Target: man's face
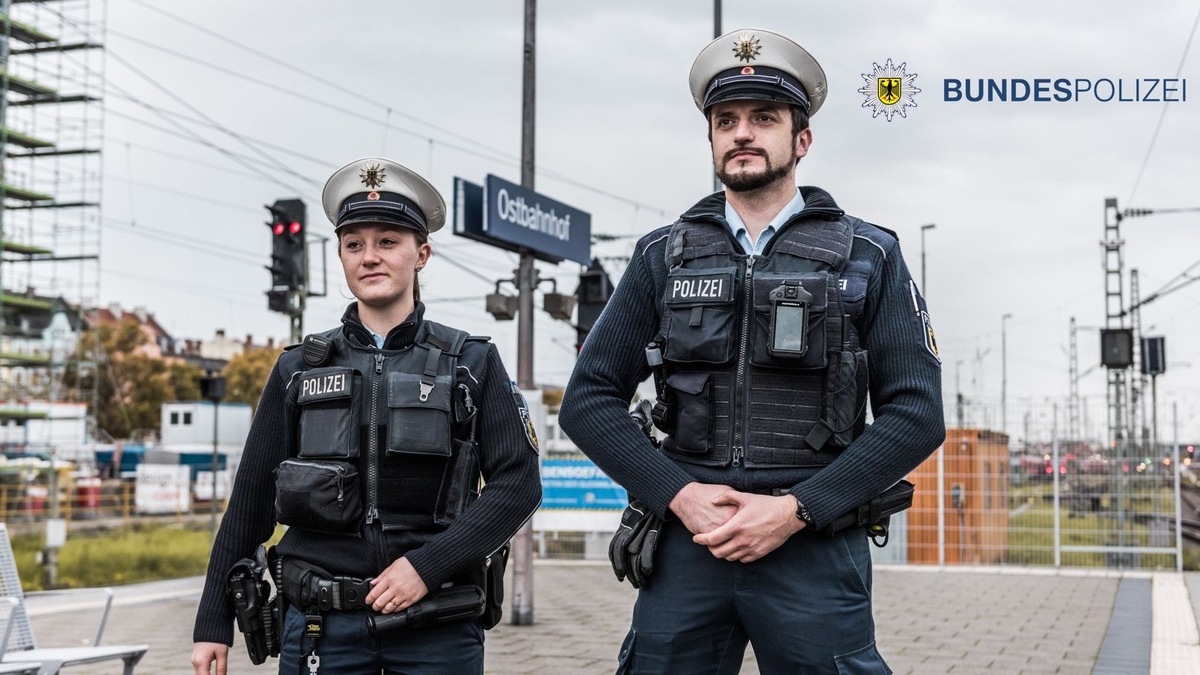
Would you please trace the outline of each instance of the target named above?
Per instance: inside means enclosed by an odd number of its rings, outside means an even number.
[[[736,100],[715,104],[710,111],[710,123],[714,169],[720,181],[732,191],[741,192],[757,190],[781,180],[793,181],[795,162],[806,154],[811,141],[811,133],[808,128],[793,136],[791,111],[787,104],[754,100]]]
[[[418,245],[415,232],[410,229],[370,224],[349,226],[339,235],[339,253],[349,291],[362,303],[371,307],[383,308],[412,298],[415,272],[427,262],[432,248],[427,244]]]

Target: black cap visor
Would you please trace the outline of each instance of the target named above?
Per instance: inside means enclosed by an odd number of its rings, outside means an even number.
[[[372,193],[357,193],[345,200],[339,210],[335,232],[339,231],[344,227],[356,224],[382,224],[408,228],[424,234],[428,234],[427,222],[421,210],[410,200],[396,193],[386,192],[374,192]],[[368,199],[372,195],[377,195],[378,199]]]
[[[810,108],[809,98],[804,88],[799,81],[783,72],[772,68],[762,67],[756,69],[744,68],[736,68],[724,71],[713,78],[706,92],[703,107],[706,111],[714,104],[726,101],[748,99],[774,101],[799,106],[807,113]]]

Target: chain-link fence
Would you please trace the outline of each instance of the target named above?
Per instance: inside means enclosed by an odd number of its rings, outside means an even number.
[[[1109,442],[1105,401],[1079,405],[1072,416],[1067,401],[1022,401],[1008,409],[1009,434],[981,428],[950,428],[944,446],[910,476],[918,490],[914,506],[901,526],[906,529],[906,550],[888,555],[886,560],[914,564],[1005,564],[1150,569],[1200,568],[1200,521],[1194,502],[1200,502],[1193,462],[1196,448],[1180,441],[1170,424],[1166,433],[1156,434],[1149,424],[1141,424],[1140,439]]]

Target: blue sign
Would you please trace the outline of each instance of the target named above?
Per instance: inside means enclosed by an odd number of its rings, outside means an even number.
[[[541,475],[543,491],[542,508],[567,509],[623,510],[628,504],[627,491],[602,472],[596,465],[586,458],[542,458]]]
[[[520,252],[520,246],[488,236],[484,229],[483,206],[484,200],[483,187],[457,177],[454,179],[453,218],[454,234],[483,243],[515,252]],[[554,259],[549,262],[558,262],[562,259]],[[538,255],[540,259],[546,259]]]
[[[489,174],[485,181],[484,233],[490,238],[500,240],[544,254],[544,259],[572,260],[585,265],[590,263],[590,214],[571,207],[538,193]]]

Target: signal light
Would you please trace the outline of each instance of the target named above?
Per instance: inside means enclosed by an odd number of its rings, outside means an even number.
[[[267,208],[271,215],[271,221],[267,223],[272,232],[272,244],[271,265],[267,267],[272,276],[272,290],[286,289],[291,290],[303,288],[307,283],[306,239],[305,234],[306,210],[305,204],[300,199],[280,199]],[[274,306],[278,306],[280,301],[276,297]]]

